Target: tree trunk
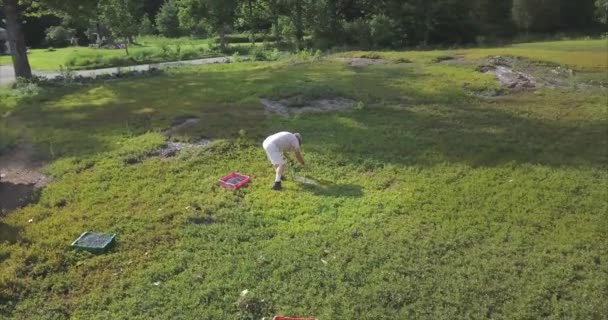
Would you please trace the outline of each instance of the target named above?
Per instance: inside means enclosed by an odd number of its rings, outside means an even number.
[[[274,34],[276,42],[281,42],[281,37],[279,27],[279,16],[280,15],[276,14],[274,16]]]
[[[280,31],[279,26],[279,10],[277,0],[273,0],[271,2],[270,1],[272,21],[274,22],[273,31],[276,42],[279,43],[281,39]]]
[[[329,1],[328,2],[328,14],[330,26],[331,36],[332,41],[337,42],[335,43],[341,42],[341,38],[342,38],[339,33],[338,17],[337,6],[336,0],[331,0]]]
[[[101,27],[99,22],[96,22],[96,43],[97,47],[101,47],[103,44],[102,42]]]
[[[6,22],[9,44],[11,54],[16,78],[31,79],[32,74],[28,59],[24,36],[21,28],[19,24],[19,18],[17,10],[17,0],[4,0],[4,7],[6,18]]]
[[[253,12],[252,0],[249,0],[248,2],[249,16],[250,22],[249,20],[250,34],[252,44],[255,44],[255,32]]]
[[[219,29],[220,43],[220,48],[222,52],[225,52],[226,48],[225,29],[225,25],[222,24]]]
[[[296,30],[295,29],[296,43],[296,50],[299,50],[298,51],[302,48],[303,36],[303,10],[301,0],[296,0],[295,17],[294,25]]]
[[[128,46],[129,46],[129,42],[130,42],[128,38],[129,37],[125,38],[125,45],[126,55],[129,55]]]
[[[427,47],[429,43],[430,38],[430,34],[432,26],[432,18],[429,12],[426,13],[425,22],[425,27],[423,45],[425,47]]]

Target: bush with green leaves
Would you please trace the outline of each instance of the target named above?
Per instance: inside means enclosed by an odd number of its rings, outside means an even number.
[[[348,44],[355,45],[363,49],[370,49],[373,43],[372,34],[372,30],[367,20],[360,18],[350,22],[345,22],[343,27],[347,35],[346,40]]]
[[[273,42],[278,40],[275,36],[263,34],[255,34],[252,38],[250,34],[233,34],[225,36],[227,43],[240,43],[263,42]],[[214,40],[215,42],[219,43],[220,41],[219,37],[215,37]]]
[[[45,39],[48,45],[55,47],[64,47],[70,45],[70,39],[76,35],[76,30],[69,28],[59,25],[61,26],[52,26],[46,29],[46,35]]]
[[[397,37],[395,32],[396,28],[394,21],[388,17],[384,15],[374,15],[369,22],[369,27],[371,36],[374,46],[379,48],[394,47]]]
[[[180,37],[183,33],[179,22],[178,13],[179,9],[175,0],[169,0],[163,4],[158,13],[156,17],[156,25],[159,32],[164,36],[171,38]]]
[[[251,58],[252,59],[256,61],[275,61],[279,59],[280,57],[280,52],[276,48],[272,50],[268,50],[262,47],[256,46],[254,46],[250,48],[249,54]]]
[[[146,12],[142,18],[139,27],[139,35],[152,35],[156,33],[156,31],[153,24],[151,19],[150,18]]]

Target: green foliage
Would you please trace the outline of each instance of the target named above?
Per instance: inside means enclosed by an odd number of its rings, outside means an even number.
[[[293,59],[297,60],[298,61],[309,61],[307,62],[314,61],[318,61],[322,58],[323,54],[320,50],[306,49],[298,51],[295,55]]]
[[[236,0],[180,0],[180,21],[184,24],[191,26],[195,23],[192,21],[205,21],[205,24],[208,25],[213,32],[218,34],[220,39],[220,46],[222,50],[226,48],[227,42],[225,36],[230,32],[235,20],[238,1]]]
[[[152,35],[156,33],[156,31],[153,25],[151,20],[147,14],[146,14],[142,17],[141,22],[139,28],[139,35],[141,36]]]
[[[395,31],[396,29],[396,25],[394,21],[388,17],[384,15],[373,15],[369,23],[369,31],[373,42],[375,47],[380,48],[389,48],[394,46],[396,37]]]
[[[61,26],[54,26],[47,28],[45,32],[46,34],[45,40],[49,45],[57,47],[62,47],[66,46],[70,44],[70,39],[76,35],[76,30],[69,28],[59,25]]]
[[[348,43],[353,44],[363,49],[371,49],[373,42],[371,29],[369,23],[365,20],[360,18],[355,20],[351,22],[345,22],[344,27],[345,32],[348,36]]]
[[[156,17],[156,26],[161,35],[171,38],[175,38],[182,35],[182,30],[180,26],[178,15],[178,8],[175,0],[167,0],[162,6]]]
[[[263,34],[255,34],[253,38],[248,34],[229,34],[231,35],[226,35],[225,40],[226,38],[227,43],[242,44],[254,42],[273,42],[277,40],[276,37]],[[219,44],[221,38],[217,37],[213,40]]]
[[[598,20],[599,21],[604,24],[608,24],[608,0],[597,0],[595,1],[596,11],[596,16]]]
[[[275,48],[276,49],[269,50],[264,48],[260,46],[252,46],[249,52],[249,55],[253,60],[258,61],[275,61],[279,59],[280,58],[280,54],[279,50]]]
[[[512,14],[514,21],[518,27],[526,31],[545,31],[554,29],[555,27],[559,25],[560,11],[560,0],[513,0]]]
[[[135,17],[136,6],[135,3],[140,3],[135,0],[101,0],[99,6],[100,18],[115,37],[123,38],[127,46],[130,38],[138,34],[138,26]],[[127,47],[124,48],[128,51],[128,50]]]
[[[131,52],[130,56],[120,55],[112,55],[108,56],[100,53],[82,54],[72,56],[67,59],[65,65],[72,69],[89,69],[109,67],[127,66],[131,65],[163,62],[172,61],[188,60],[213,57],[219,55],[204,47],[198,47],[194,46],[182,47],[179,45],[172,46],[168,45],[161,45],[160,47],[139,49]]]

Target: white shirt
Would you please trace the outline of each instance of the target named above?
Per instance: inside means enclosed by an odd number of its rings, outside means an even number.
[[[264,147],[271,146],[275,147],[278,151],[283,152],[291,150],[292,151],[299,151],[300,149],[299,141],[295,135],[291,133],[287,132],[280,132],[275,134],[268,137],[264,142]]]

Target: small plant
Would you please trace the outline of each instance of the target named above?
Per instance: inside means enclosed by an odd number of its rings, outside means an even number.
[[[242,62],[243,60],[243,59],[238,51],[235,51],[232,56],[232,62]]]
[[[68,58],[67,58],[65,62],[65,66],[68,67],[74,67],[76,66],[76,62],[77,58],[73,56]]]
[[[279,60],[281,52],[277,49],[275,47],[273,50],[269,51],[267,51],[268,53],[267,57],[269,61],[275,61]]]
[[[163,57],[168,57],[169,55],[169,51],[170,49],[168,45],[166,44],[162,44],[160,47],[161,53]]]
[[[366,108],[365,104],[361,101],[360,101],[355,105],[354,109],[360,111],[364,110]]]
[[[60,71],[59,69],[60,76],[63,80],[64,83],[68,83],[68,84],[73,82],[76,76],[76,74],[69,68],[62,65],[60,65]]]
[[[260,319],[271,314],[272,310],[264,300],[257,297],[252,293],[247,290],[241,291],[241,293],[235,304],[238,310],[238,319],[245,320],[254,320]]]
[[[280,52],[276,48],[271,51],[258,46],[252,46],[249,52],[249,54],[253,60],[258,61],[275,61],[279,59],[280,57]]]
[[[209,52],[216,53],[220,53],[221,51],[220,45],[218,43],[214,42],[210,42],[208,45],[209,49]]]

